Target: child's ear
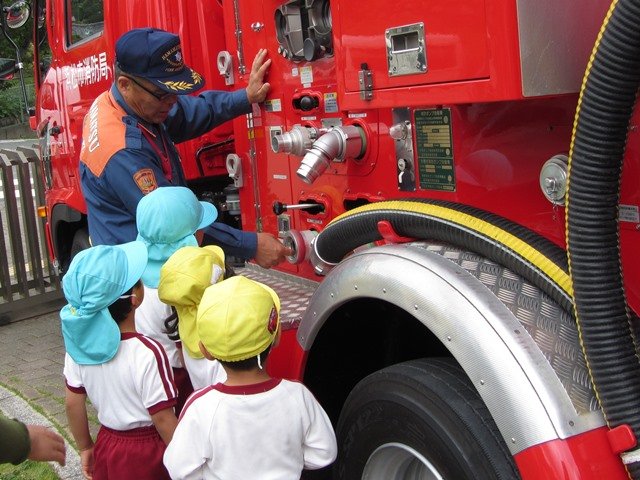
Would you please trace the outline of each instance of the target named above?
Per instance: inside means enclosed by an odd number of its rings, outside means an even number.
[[[142,284],[138,285],[135,285],[132,290],[133,296],[132,294],[131,301],[132,305],[134,308],[138,308],[141,304],[144,298],[144,289],[142,285]]]
[[[134,308],[138,308],[142,302],[144,298],[144,290],[141,288],[133,287],[131,298],[131,304]]]
[[[207,359],[211,361],[216,359],[208,352],[208,351],[201,341],[199,341],[199,347],[201,352],[204,356]]]

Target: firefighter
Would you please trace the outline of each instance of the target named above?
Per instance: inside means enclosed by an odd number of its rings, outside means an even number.
[[[202,88],[204,79],[184,63],[179,36],[158,29],[144,28],[131,30],[120,37],[115,46],[114,85],[94,101],[84,121],[82,146],[79,167],[82,190],[87,206],[89,232],[92,244],[119,244],[135,240],[137,234],[135,216],[138,201],[145,195],[160,186],[186,186],[186,179],[174,144],[198,137],[224,122],[251,111],[251,104],[264,101],[271,85],[263,80],[271,61],[266,59],[266,49],[261,49],[254,59],[247,87],[233,92],[208,90],[195,97],[188,95]],[[293,253],[271,234],[240,231],[222,223],[215,223],[206,229],[204,243],[216,243],[222,246],[227,254],[255,260],[262,267],[271,268]]]

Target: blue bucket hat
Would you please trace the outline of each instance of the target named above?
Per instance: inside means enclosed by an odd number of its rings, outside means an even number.
[[[148,264],[142,276],[143,283],[149,288],[158,288],[161,267],[172,254],[184,246],[198,246],[197,240],[194,235],[196,231],[212,224],[216,219],[218,214],[215,206],[208,202],[201,202],[189,188],[176,186],[158,187],[142,198],[138,204],[136,212],[136,221],[138,232],[137,240],[144,242],[148,250]]]
[[[68,303],[60,312],[62,332],[66,350],[74,361],[81,365],[94,365],[104,363],[112,359],[117,352],[120,340],[120,330],[107,309],[125,292],[132,288],[140,278],[147,262],[147,250],[142,242],[135,241],[126,244],[114,246],[99,245],[82,251],[75,256],[62,280],[63,292]]]
[[[162,30],[151,28],[144,28],[130,30],[121,36],[116,43],[115,49],[117,66],[125,73],[138,77],[146,79],[167,93],[179,95],[189,94],[202,88],[204,81],[201,75],[184,64],[179,36]]]

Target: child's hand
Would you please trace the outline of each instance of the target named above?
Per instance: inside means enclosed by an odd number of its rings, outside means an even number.
[[[81,458],[82,470],[84,477],[88,480],[92,480],[92,475],[93,471],[94,463],[93,447],[91,447],[81,451]]]

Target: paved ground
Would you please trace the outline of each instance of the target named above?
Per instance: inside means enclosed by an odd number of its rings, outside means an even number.
[[[62,373],[64,358],[64,349],[57,309],[52,313],[16,322],[0,327],[0,385],[5,388],[0,388],[0,410],[11,417],[18,418],[26,423],[33,423],[53,426],[62,432],[68,439],[72,439],[68,426],[64,406],[64,397],[65,387]],[[62,480],[82,480],[78,455],[73,446],[67,445],[67,466],[62,468],[54,464]],[[98,424],[94,409],[90,406],[90,421],[92,434],[97,434]]]

